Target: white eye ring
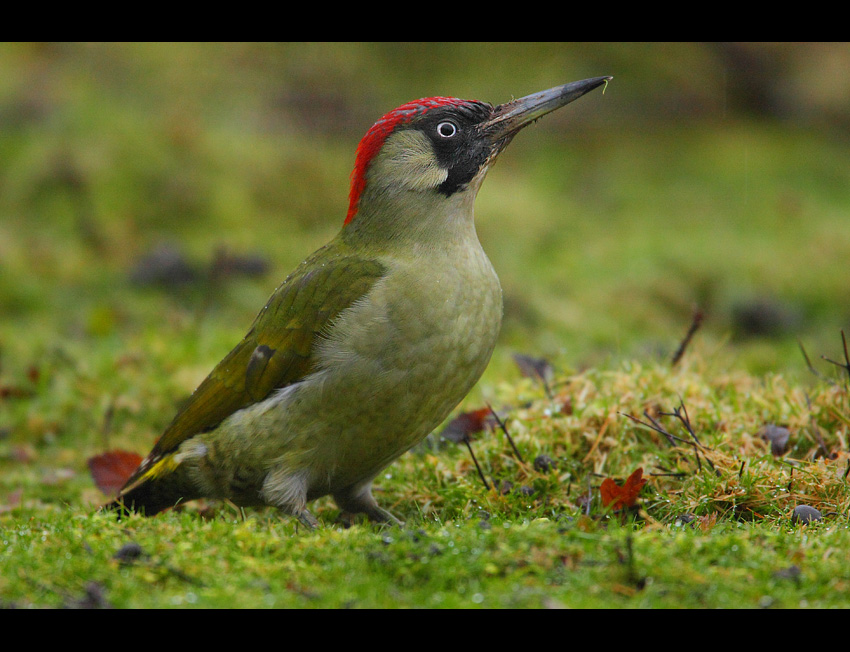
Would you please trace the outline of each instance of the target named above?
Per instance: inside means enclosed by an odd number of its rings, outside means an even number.
[[[436,129],[439,136],[443,138],[452,138],[457,134],[458,130],[457,126],[453,122],[445,121],[438,124]]]

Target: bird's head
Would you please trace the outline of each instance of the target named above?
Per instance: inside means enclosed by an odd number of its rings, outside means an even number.
[[[374,124],[360,142],[352,175],[349,208],[344,224],[353,226],[362,221],[373,222],[375,214],[398,214],[406,205],[433,206],[448,198],[463,194],[474,196],[489,166],[520,130],[540,117],[565,105],[607,82],[611,77],[598,77],[556,87],[496,106],[483,102],[445,97],[432,97],[409,102],[389,112]]]

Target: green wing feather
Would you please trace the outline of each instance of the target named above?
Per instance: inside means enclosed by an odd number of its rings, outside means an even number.
[[[167,428],[145,460],[125,484],[125,490],[149,473],[156,463],[177,449],[187,439],[212,429],[236,411],[265,398],[271,391],[298,382],[311,372],[316,337],[337,315],[367,293],[385,273],[385,267],[378,262],[361,257],[337,239],[319,250],[301,264],[278,288],[255,320],[247,335],[215,368],[195,391]]]

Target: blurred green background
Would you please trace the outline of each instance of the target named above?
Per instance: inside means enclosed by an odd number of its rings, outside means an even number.
[[[756,371],[776,371],[806,377],[798,337],[819,366],[821,354],[840,359],[840,328],[850,330],[850,47],[846,44],[543,44],[292,43],[282,44],[0,44],[0,378],[9,386],[67,363],[81,375],[119,395],[159,369],[176,394],[189,392],[243,334],[270,293],[295,265],[336,233],[346,213],[349,174],[358,140],[378,117],[401,103],[424,96],[450,95],[496,103],[592,75],[614,75],[610,85],[523,131],[491,171],[475,205],[479,234],[505,288],[506,316],[502,342],[484,382],[497,382],[512,373],[511,351],[547,357],[564,369],[603,364],[619,358],[670,356],[687,329],[695,306],[707,316],[692,347]]]

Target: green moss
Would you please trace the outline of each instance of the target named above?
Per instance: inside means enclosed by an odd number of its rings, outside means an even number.
[[[844,142],[818,120],[792,123],[722,109],[724,74],[711,51],[694,44],[656,46],[517,44],[66,45],[10,44],[0,49],[0,532],[0,606],[236,607],[841,607],[846,606],[848,397],[845,373],[819,358],[842,359],[840,328],[848,332],[850,230],[846,228],[850,163]],[[606,91],[565,116],[525,131],[491,172],[476,205],[479,234],[502,279],[506,297],[505,329],[491,367],[463,407],[480,408],[486,400],[502,411],[525,464],[519,461],[501,430],[478,434],[471,445],[492,489],[485,489],[466,448],[433,438],[389,468],[377,483],[379,502],[408,522],[404,529],[344,528],[329,499],[314,506],[325,527],[312,533],[269,510],[238,511],[228,505],[200,504],[154,518],[117,521],[95,512],[103,498],[90,481],[85,460],[112,447],[146,453],[185,397],[246,331],[260,306],[292,267],[332,236],[346,213],[348,175],[358,138],[383,111],[417,96],[454,93],[495,102],[596,73],[616,76]],[[197,272],[193,282],[142,286],[132,280],[140,259],[165,241]],[[640,466],[649,480],[628,519],[601,509],[598,487],[605,476],[621,481]],[[510,354],[519,352],[548,357],[557,369],[550,398],[534,381],[521,378]],[[220,248],[267,262],[266,276],[209,276]],[[741,330],[740,306],[767,305],[777,328],[767,336]],[[648,415],[681,439],[690,435],[670,413],[683,404],[703,448],[676,444],[646,425]],[[775,458],[758,433],[765,424],[783,425],[792,432],[785,457]],[[675,370],[668,362],[690,323],[696,305],[707,317]],[[657,93],[686,97],[708,115],[665,113]],[[819,508],[825,518],[808,526],[792,525],[789,514],[798,503]],[[797,339],[802,342],[823,382],[807,369]],[[533,468],[539,454],[555,462],[550,472]],[[670,62],[690,61],[685,79]]]

